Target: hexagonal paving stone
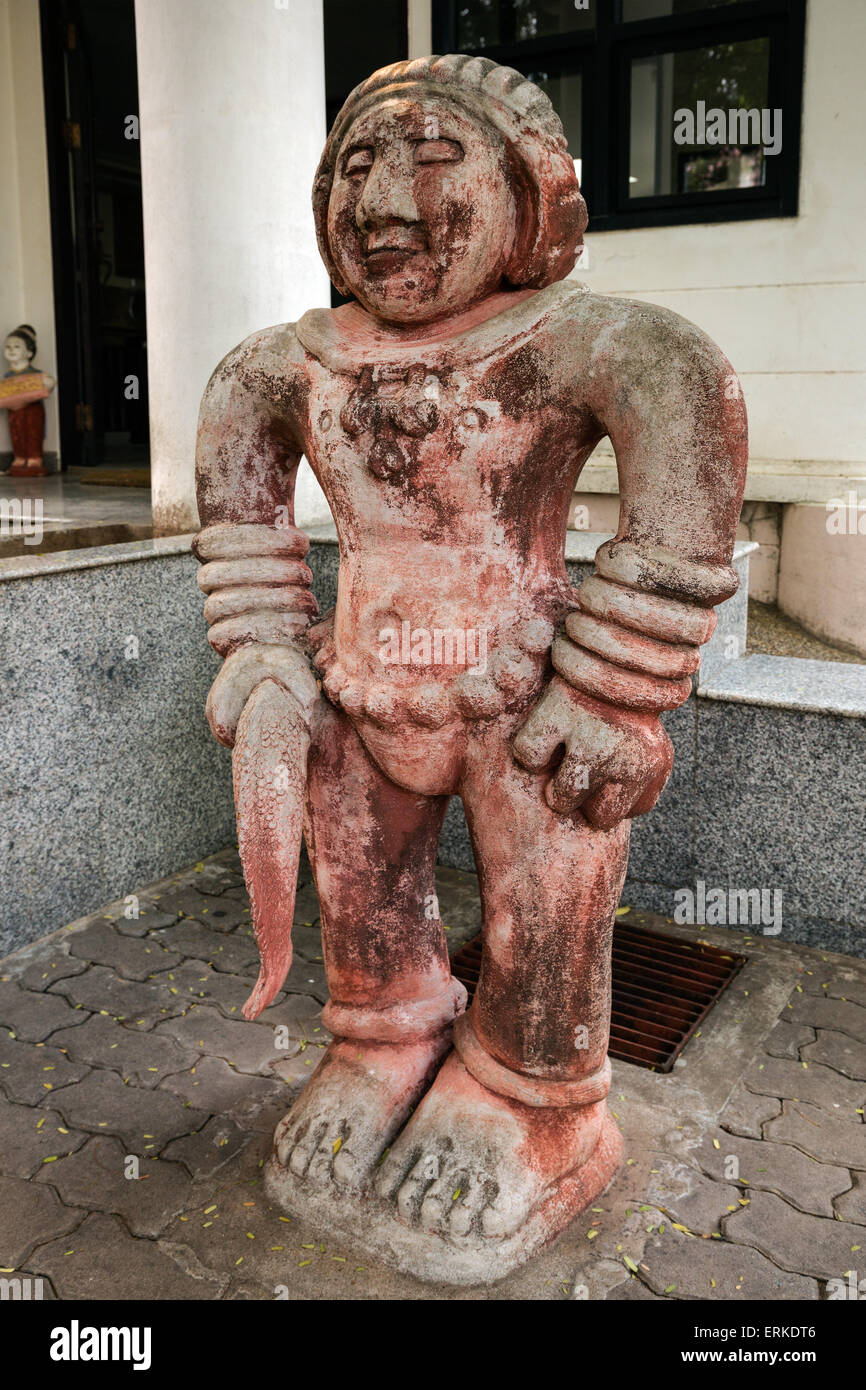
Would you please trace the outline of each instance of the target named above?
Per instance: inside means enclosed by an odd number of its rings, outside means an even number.
[[[657,1302],[664,1301],[660,1296],[655,1294],[639,1279],[632,1275],[625,1281],[609,1291],[605,1297],[605,1301],[652,1301]]]
[[[212,926],[190,919],[179,919],[176,924],[155,934],[155,938],[160,944],[184,957],[209,963],[214,969],[238,974],[257,973],[259,958],[258,949],[252,935],[245,932],[222,933],[214,930]]]
[[[170,926],[177,920],[175,914],[159,911],[155,905],[141,905],[138,917],[129,918],[121,914],[111,920],[115,928],[120,934],[138,937],[143,937],[161,928]]]
[[[848,1191],[836,1199],[834,1204],[836,1212],[845,1221],[856,1223],[866,1226],[866,1172],[852,1172],[853,1185]]]
[[[32,1106],[48,1104],[51,1095],[86,1076],[90,1070],[87,1065],[71,1061],[63,1051],[47,1044],[35,1044],[9,1038],[6,1034],[0,1033],[0,1087],[10,1100]]]
[[[119,1137],[130,1153],[142,1155],[158,1153],[168,1141],[201,1128],[208,1118],[207,1114],[184,1106],[168,1093],[124,1084],[118,1075],[112,1071],[101,1070],[93,1072],[76,1086],[68,1088],[53,1100],[69,1126]]]
[[[762,1136],[762,1127],[765,1122],[781,1113],[782,1103],[780,1099],[758,1095],[747,1090],[741,1082],[737,1082],[721,1114],[719,1121],[722,1128],[729,1132],[760,1140]]]
[[[775,1026],[764,1044],[765,1051],[772,1056],[782,1058],[799,1059],[799,1047],[816,1039],[816,1030],[806,1024],[792,1023],[781,1019]]]
[[[831,1220],[799,1212],[775,1195],[764,1192],[754,1192],[749,1205],[727,1219],[724,1224],[728,1239],[758,1249],[784,1270],[797,1271],[822,1279],[840,1277],[856,1264],[864,1243],[863,1228],[843,1221]],[[861,1246],[860,1251],[852,1251],[852,1246]]]
[[[188,960],[166,973],[164,987],[188,1008],[192,1005],[207,1004],[218,1010],[227,1019],[242,1019],[242,1009],[252,992],[255,977],[238,975],[213,969],[209,964],[201,960]]]
[[[71,1009],[69,1003],[52,992],[44,993],[20,988],[15,982],[0,982],[0,1036],[10,1032],[24,1041],[37,1042],[45,1041],[57,1028],[75,1026],[83,1022],[86,1016]]]
[[[149,1088],[157,1086],[163,1077],[171,1073],[185,1070],[195,1063],[198,1053],[185,1050],[174,1039],[151,1032],[138,1031],[108,1017],[93,1014],[80,1029],[61,1030],[52,1040],[66,1049],[70,1058],[97,1066],[107,1067],[134,1081],[137,1085]]]
[[[80,973],[87,969],[87,963],[70,956],[67,942],[54,936],[34,943],[3,962],[2,982],[16,981],[22,989],[40,992],[49,988],[53,981]]]
[[[206,894],[191,886],[177,886],[166,890],[153,905],[161,911],[185,918],[191,918],[210,925],[215,931],[226,932],[231,931],[239,925],[250,922],[249,902],[242,902],[227,894]]]
[[[107,966],[92,966],[82,975],[60,981],[52,986],[51,993],[63,995],[73,1006],[148,1028],[156,1023],[183,1011],[187,1004],[167,990],[163,971],[146,981],[133,981],[122,978]],[[77,1014],[82,1021],[87,1015]]]
[[[300,1242],[310,1242],[312,1237],[301,1229],[294,1218],[288,1218],[268,1201],[260,1181],[253,1181],[259,1172],[259,1156],[266,1152],[266,1143],[260,1140],[257,1146],[247,1149],[236,1165],[231,1177],[226,1172],[201,1185],[206,1195],[198,1213],[175,1223],[168,1234],[169,1238],[186,1242],[203,1264],[215,1270],[225,1270],[274,1288],[290,1269],[294,1274],[299,1263],[312,1253],[300,1248]],[[328,1240],[329,1253],[347,1255],[346,1250]],[[367,1262],[355,1259],[354,1264]]]
[[[818,1030],[816,1041],[803,1047],[801,1055],[806,1061],[825,1064],[846,1076],[862,1081],[866,1079],[866,1043],[858,1042],[843,1033],[829,1029]]]
[[[820,997],[804,994],[797,994],[792,999],[793,1007],[789,1015],[790,1021],[804,1023],[816,1028],[823,1028],[841,1032],[857,1041],[866,1043],[866,1006],[836,998]]]
[[[0,1270],[18,1270],[28,1258],[39,1243],[71,1230],[81,1222],[83,1212],[66,1209],[51,1188],[17,1178],[0,1176]]]
[[[292,931],[292,941],[294,957],[312,962],[319,963],[323,962],[323,951],[321,931],[320,926],[299,926],[296,922]]]
[[[221,1059],[214,1057],[203,1057],[192,1069],[166,1078],[161,1084],[161,1088],[169,1091],[182,1101],[215,1115],[231,1115],[242,1124],[241,1116],[247,1118],[255,1114],[268,1102],[278,1097],[284,1101],[287,1109],[289,1099],[285,1083],[237,1072]]]
[[[95,1214],[88,1217],[72,1237],[52,1242],[40,1248],[29,1262],[31,1268],[50,1277],[60,1299],[108,1300],[126,1297],[139,1301],[180,1299],[210,1299],[218,1297],[228,1280],[197,1265],[195,1274],[182,1267],[162,1245],[152,1240],[130,1236],[118,1218],[110,1215]]]
[[[287,1050],[276,1047],[275,1024],[283,1025],[298,1038],[306,1028],[314,1027],[321,1011],[316,1001],[302,996],[290,996],[287,1003],[300,1006],[300,1022],[293,1018],[290,1011],[284,1012],[284,1005],[272,1006],[261,1017],[263,1021],[249,1022],[228,1020],[211,1006],[197,1005],[182,1017],[165,1021],[158,1026],[157,1032],[168,1033],[189,1049],[223,1058],[238,1071],[267,1075],[275,1066],[287,1059]],[[274,1024],[268,1027],[268,1022],[275,1013]]]
[[[320,962],[306,960],[296,956],[283,986],[285,992],[311,995],[323,1004],[328,1000],[328,992],[324,968]]]
[[[186,870],[174,876],[172,882],[178,888],[191,887],[204,895],[221,895],[227,890],[243,885],[243,876],[239,861],[237,867],[217,861],[212,856],[191,870]]]
[[[102,921],[94,923],[85,929],[71,933],[68,939],[71,953],[79,958],[109,967],[124,978],[143,982],[159,972],[178,964],[181,958],[177,954],[166,950],[155,939],[130,937],[119,933],[110,923]]]
[[[665,1231],[650,1238],[639,1263],[641,1276],[657,1294],[668,1292],[672,1298],[730,1301],[771,1300],[810,1300],[819,1298],[818,1286],[813,1280],[780,1269],[756,1250],[718,1240],[704,1241],[675,1232],[666,1226]]]
[[[38,1181],[50,1183],[68,1206],[121,1215],[133,1235],[155,1238],[164,1232],[175,1217],[198,1203],[198,1194],[193,1192],[188,1172],[181,1166],[161,1159],[139,1159],[138,1177],[126,1175],[135,1171],[123,1146],[116,1138],[96,1135],[70,1157],[65,1158],[40,1173]]]
[[[804,975],[802,986],[804,993],[850,1001],[866,1007],[866,972],[860,971],[853,966],[823,975],[818,974]]]
[[[743,1179],[742,1190],[738,1191],[738,1198],[750,1196],[750,1188],[775,1192],[804,1212],[832,1218],[834,1212],[833,1199],[850,1186],[850,1177],[847,1168],[817,1162],[789,1144],[748,1139],[719,1130],[706,1136],[696,1156],[704,1170],[714,1178],[721,1179],[730,1173],[729,1159],[734,1156],[738,1163],[738,1177]]]
[[[182,1163],[196,1180],[204,1180],[211,1177],[240,1154],[254,1137],[250,1132],[242,1129],[229,1118],[223,1116],[213,1118],[198,1132],[176,1140],[167,1146],[164,1155],[165,1159]],[[260,1143],[265,1142],[257,1135]]]
[[[45,1166],[78,1149],[86,1142],[87,1136],[84,1132],[68,1129],[58,1112],[13,1103],[2,1097],[0,1101],[0,1172],[10,1177],[29,1178]]]
[[[866,1102],[866,1082],[859,1082],[845,1078],[835,1071],[817,1063],[769,1058],[752,1066],[743,1076],[743,1083],[753,1092],[776,1097],[808,1101],[854,1122],[861,1122],[856,1110],[863,1109]]]
[[[675,1220],[696,1234],[710,1234],[720,1230],[720,1221],[736,1204],[740,1194],[730,1183],[710,1179],[691,1166],[667,1155],[654,1158],[647,1194],[647,1202],[658,1208],[671,1220]]]
[[[859,1170],[866,1169],[866,1125],[852,1123],[846,1119],[838,1117],[805,1102],[784,1100],[782,1115],[767,1124],[765,1138],[791,1143],[819,1161]]]

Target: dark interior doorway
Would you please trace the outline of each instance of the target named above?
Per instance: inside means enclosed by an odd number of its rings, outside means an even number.
[[[148,463],[148,425],[143,234],[134,0],[40,0],[54,275],[62,466],[146,467]]]
[[[356,0],[324,0],[325,78],[327,127],[329,131],[344,101],[352,89],[377,69],[406,58],[408,54],[407,0],[377,0],[375,7],[365,6]],[[332,307],[348,302],[332,285]]]

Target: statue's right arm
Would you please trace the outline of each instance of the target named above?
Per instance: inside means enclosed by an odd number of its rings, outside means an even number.
[[[239,717],[253,688],[269,676],[292,692],[304,707],[310,708],[316,696],[315,682],[298,640],[319,611],[311,589],[312,575],[303,560],[310,546],[307,537],[294,525],[294,484],[303,446],[300,424],[306,409],[307,389],[302,352],[291,324],[253,334],[222,360],[210,379],[200,407],[196,453],[196,491],[202,528],[192,547],[202,566],[197,581],[207,596],[205,606],[211,646],[226,659],[208,698],[207,715],[215,738],[233,747]]]

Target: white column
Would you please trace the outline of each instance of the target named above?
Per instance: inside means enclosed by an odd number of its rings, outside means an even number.
[[[196,529],[198,522],[194,492],[194,449],[198,406],[208,378],[222,357],[253,330],[298,318],[307,308],[329,304],[329,283],[317,251],[311,208],[311,185],[325,137],[324,54],[322,0],[136,0],[136,16],[145,249],[152,485],[155,533],[166,534]],[[299,489],[299,521],[309,523],[325,504],[316,501],[311,473]]]
[[[429,56],[433,51],[432,34],[432,0],[407,0],[408,55],[410,59]]]

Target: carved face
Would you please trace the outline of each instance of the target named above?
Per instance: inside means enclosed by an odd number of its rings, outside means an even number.
[[[328,210],[328,234],[334,262],[362,306],[381,319],[399,323],[424,323],[461,312],[499,287],[515,240],[518,216],[512,175],[502,141],[494,130],[473,120],[457,104],[441,99],[391,99],[358,117],[347,132],[339,152]]]
[[[3,355],[11,370],[18,371],[25,369],[33,358],[27,342],[14,334],[7,337],[4,344]]]

